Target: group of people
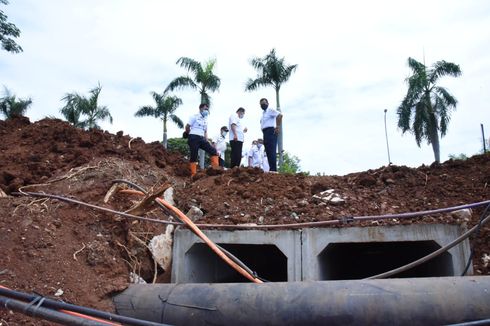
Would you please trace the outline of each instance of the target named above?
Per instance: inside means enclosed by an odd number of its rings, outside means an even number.
[[[230,116],[228,126],[221,127],[219,136],[214,139],[212,143],[208,142],[207,130],[209,111],[209,106],[204,103],[199,105],[199,114],[192,115],[185,127],[184,137],[187,137],[190,150],[190,169],[191,175],[195,175],[197,168],[198,150],[202,149],[210,155],[211,166],[216,167],[224,167],[226,146],[226,136],[229,132],[229,139],[231,150],[230,168],[240,166],[241,162],[244,139],[244,135],[248,129],[243,125],[242,120],[245,114],[245,109],[242,107],[238,108],[235,113]],[[277,110],[270,107],[267,99],[263,97],[260,101],[260,106],[263,111],[260,123],[263,135],[263,139],[254,140],[251,148],[248,154],[248,160],[249,166],[262,168],[265,171],[277,171],[276,158],[277,138],[280,131],[282,120],[282,114]]]

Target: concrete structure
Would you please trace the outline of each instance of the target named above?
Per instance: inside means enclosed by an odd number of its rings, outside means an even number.
[[[267,231],[256,230],[234,231],[204,230],[205,234],[213,241],[232,253],[261,277],[271,282],[361,279],[399,267],[418,259],[442,247],[461,235],[465,231],[456,225],[415,224],[391,226],[328,228],[316,228],[299,230]],[[175,233],[174,238],[172,273],[172,283],[204,283],[249,282],[224,262],[196,236],[190,230],[178,228]],[[419,277],[456,276],[461,275],[470,256],[469,241],[465,240],[445,253],[409,271],[400,274],[393,277]]]

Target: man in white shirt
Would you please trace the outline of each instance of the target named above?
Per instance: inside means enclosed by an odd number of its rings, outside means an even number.
[[[268,101],[265,97],[260,100],[260,105],[263,111],[263,114],[260,121],[263,134],[264,144],[265,150],[267,157],[270,169],[270,171],[277,171],[276,158],[277,138],[280,131],[282,120],[282,114],[278,111],[274,109],[269,107]]]
[[[230,141],[231,151],[231,157],[230,168],[237,166],[239,167],[241,162],[244,137],[244,133],[247,132],[247,128],[243,126],[242,122],[245,112],[244,108],[240,107],[236,112],[236,113],[231,115],[229,119]]]
[[[248,153],[248,166],[251,167],[261,167],[263,155],[261,150],[259,149],[257,140],[254,140],[250,149]]]
[[[211,166],[215,167],[219,167],[218,155],[216,149],[209,143],[207,135],[207,124],[208,126],[207,118],[209,114],[209,109],[208,104],[204,103],[199,105],[199,113],[191,116],[185,127],[184,137],[188,138],[188,143],[190,150],[190,168],[191,176],[195,175],[197,171],[197,162],[198,150],[202,149],[210,155]]]
[[[220,135],[216,137],[213,141],[213,144],[217,151],[219,158],[219,165],[222,167],[226,166],[225,165],[225,154],[227,146],[226,135],[229,130],[226,126],[222,126],[220,130]]]
[[[266,155],[265,150],[263,143],[263,139],[259,138],[257,141],[257,146],[260,151],[260,154],[262,158],[261,163],[261,167],[264,172],[269,172],[269,167],[268,160]]]

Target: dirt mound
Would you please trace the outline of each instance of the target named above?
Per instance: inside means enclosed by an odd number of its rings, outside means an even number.
[[[211,169],[200,171],[192,180],[187,174],[187,163],[180,154],[166,152],[158,142],[147,144],[139,138],[134,139],[120,132],[115,135],[97,130],[85,132],[59,120],[45,119],[32,124],[24,117],[8,121],[0,121],[0,187],[7,196],[0,196],[0,238],[3,244],[0,259],[0,285],[23,291],[40,293],[52,297],[57,293],[62,300],[112,312],[111,296],[128,286],[130,272],[136,273],[148,282],[168,282],[169,274],[154,263],[148,249],[148,242],[154,236],[165,232],[165,225],[125,219],[113,214],[51,199],[9,196],[19,190],[51,193],[121,211],[130,208],[139,198],[132,195],[115,194],[105,203],[104,198],[114,179],[126,179],[150,190],[168,182],[173,185],[175,205],[185,212],[193,206],[199,207],[205,214],[195,222],[203,224],[234,224],[252,223],[263,225],[326,221],[346,217],[398,213],[448,207],[482,201],[490,199],[490,154],[475,156],[465,161],[449,161],[437,166],[424,166],[414,169],[401,166],[391,166],[343,176],[318,176],[266,174],[257,169],[243,168],[221,171]],[[413,219],[393,219],[335,226],[417,223],[443,223],[475,225],[484,209],[474,209],[470,221],[447,213]],[[490,254],[490,227],[484,226],[477,237],[471,238],[475,275],[490,274],[490,267],[483,258]],[[11,325],[33,325],[50,324],[0,310],[0,319]],[[169,219],[164,212],[156,208],[145,216],[156,219]]]

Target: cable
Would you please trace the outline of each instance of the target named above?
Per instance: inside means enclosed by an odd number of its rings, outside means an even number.
[[[0,306],[29,316],[42,319],[47,320],[65,325],[72,325],[95,326],[118,325],[118,324],[111,323],[103,321],[93,320],[89,320],[85,318],[74,316],[61,312],[52,309],[41,307],[31,305],[31,304],[0,296]]]
[[[62,196],[50,194],[41,193],[33,192],[26,192],[13,192],[12,195],[27,195],[35,197],[40,197],[56,199],[61,201],[78,204],[84,206],[86,206],[98,210],[111,213],[138,220],[151,222],[163,224],[182,225],[184,223],[170,221],[160,220],[149,218],[142,217],[126,213],[95,205],[72,199]]]
[[[366,278],[364,279],[376,279],[388,277],[410,269],[419,265],[439,255],[453,247],[467,238],[480,227],[476,225],[465,233],[448,244],[435,251],[430,254],[419,259],[413,262],[395,269],[379,274]],[[481,222],[481,226],[490,220],[490,214]]]
[[[46,308],[59,310],[66,313],[77,314],[78,317],[81,314],[97,317],[103,319],[122,323],[126,325],[137,326],[156,326],[161,324],[123,316],[86,307],[71,304],[32,294],[28,294],[23,292],[12,290],[0,285],[0,296],[6,297],[26,302],[34,303],[34,302],[42,300],[42,306]]]
[[[485,209],[481,215],[479,221],[477,230],[475,232],[475,237],[478,237],[481,226],[482,221],[490,207],[490,203],[489,205],[487,205]],[[474,250],[475,249],[471,248],[469,257],[466,265],[464,270],[463,271],[461,276],[464,276],[467,272],[468,271],[470,266],[471,266],[471,262],[473,258],[474,254]]]
[[[347,217],[326,221],[299,223],[264,225],[237,225],[215,224],[194,224],[200,228],[240,229],[288,229],[314,227],[333,225],[358,221],[390,219],[399,218],[408,218],[440,213],[450,212],[467,208],[473,208],[485,205],[490,204],[490,200],[480,202],[446,208],[425,211],[395,214],[352,217]],[[129,218],[156,223],[178,225],[183,225],[183,223],[177,222],[159,220],[137,216],[94,205],[57,195],[23,191],[22,193],[16,192],[12,193],[12,195],[27,195],[37,197],[43,197],[56,199],[81,205],[123,216]]]

